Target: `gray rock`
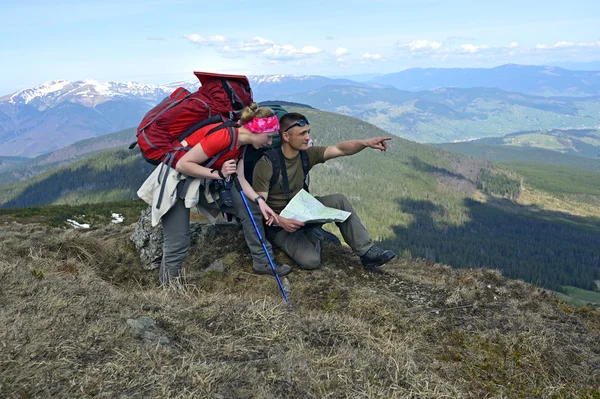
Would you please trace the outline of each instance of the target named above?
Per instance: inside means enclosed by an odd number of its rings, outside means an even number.
[[[148,317],[141,317],[137,319],[128,319],[125,323],[133,329],[136,336],[146,342],[153,343],[157,343],[161,345],[169,345],[171,341],[163,330],[156,326],[156,322],[152,318]]]
[[[215,248],[222,248],[223,253],[216,256],[222,257],[228,251],[236,250],[241,251],[247,251],[240,224],[236,223],[230,223],[223,221],[213,225],[207,222],[192,222],[190,228],[192,246],[191,250],[209,252],[209,249]],[[143,268],[148,270],[160,267],[163,250],[163,238],[162,229],[160,224],[153,228],[151,224],[151,207],[147,207],[141,214],[134,231],[130,237],[139,255],[141,263]],[[224,241],[230,244],[225,247],[223,244]],[[221,268],[223,268],[223,263],[221,260]]]
[[[224,262],[222,258],[220,258],[215,261],[207,268],[204,270],[204,274],[205,273],[213,271],[217,272],[221,272],[221,273],[225,271]]]
[[[135,229],[132,234],[131,239],[140,257],[141,262],[143,269],[154,269],[160,267],[163,249],[163,238],[162,229],[160,224],[153,228],[151,224],[151,207],[149,206],[142,212]]]

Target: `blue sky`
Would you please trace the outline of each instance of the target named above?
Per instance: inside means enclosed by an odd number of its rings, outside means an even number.
[[[111,0],[96,1],[74,0],[39,1],[35,0],[1,0],[0,7],[0,95],[56,79],[78,80],[87,78],[103,81],[136,81],[148,83],[163,83],[193,79],[192,71],[197,70],[254,75],[267,74],[313,74],[332,76],[397,72],[410,67],[491,67],[508,63],[539,65],[600,62],[600,1],[537,1],[519,0],[488,1],[480,0],[426,1],[376,0],[247,2],[175,0],[171,1]]]

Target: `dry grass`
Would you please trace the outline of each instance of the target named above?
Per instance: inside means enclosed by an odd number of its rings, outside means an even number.
[[[295,311],[288,313],[274,279],[250,274],[250,258],[244,250],[224,257],[225,272],[201,271],[221,254],[215,248],[193,251],[187,261],[187,285],[162,289],[156,285],[156,271],[142,271],[128,239],[133,227],[111,226],[92,231],[52,229],[36,225],[11,224],[0,228],[0,354],[0,397],[94,397],[328,398],[600,398],[600,316],[590,309],[577,310],[557,301],[552,295],[519,281],[505,280],[498,272],[487,270],[456,270],[421,260],[400,260],[386,267],[384,274],[365,273],[346,248],[328,247],[324,250],[325,268],[314,272],[296,271],[285,279]],[[167,341],[137,334],[126,321],[146,316],[156,322],[155,332]]]

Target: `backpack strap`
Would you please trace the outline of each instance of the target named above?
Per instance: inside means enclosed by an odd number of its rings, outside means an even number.
[[[283,191],[288,201],[291,199],[291,193],[289,188],[289,184],[284,154],[283,153],[281,147],[280,147],[272,151],[276,152],[278,162],[274,163],[272,158],[267,155],[273,164],[273,174],[270,181],[270,188],[276,184],[280,173],[282,178]],[[308,192],[309,180],[310,182],[309,173],[309,160],[308,153],[301,149],[300,154],[304,177],[303,185],[303,189]]]
[[[279,178],[280,174],[280,160],[277,149],[272,149],[268,150],[263,154],[271,161],[272,167],[272,174],[269,183],[269,189],[275,186]]]
[[[242,110],[245,106],[243,102],[235,91],[231,85],[225,78],[221,78],[220,81],[221,80],[224,90],[231,102],[231,103],[236,110]]]
[[[221,115],[215,115],[211,117],[199,122],[195,124],[186,131],[181,135],[179,136],[178,141],[181,142],[184,140],[197,130],[203,127],[208,125],[217,123],[222,122],[223,126],[226,122],[227,123]],[[211,129],[211,130],[207,135],[211,133],[215,129]],[[221,128],[221,126],[218,127]]]
[[[285,161],[285,157],[282,151],[281,147],[280,146],[277,150],[278,160],[279,160],[280,172],[282,176],[282,179],[283,191],[287,200],[289,201],[291,196],[290,194],[289,183],[287,174],[287,170]]]
[[[230,120],[212,129],[207,133],[205,137],[221,129],[226,128],[230,135],[231,142],[230,146],[224,149],[212,157],[210,159],[203,167],[209,168],[224,154],[229,151],[233,150],[235,146],[237,141],[238,129],[235,128],[235,122]],[[192,181],[197,178],[188,176],[185,181],[184,185],[181,192],[181,195],[184,199],[187,191],[192,182]]]
[[[207,133],[205,137],[219,130],[226,128],[230,135],[230,139],[231,141],[230,146],[224,149],[220,152],[212,157],[208,163],[202,166],[208,167],[212,166],[217,159],[221,156],[227,152],[231,151],[234,149],[237,142],[238,130],[239,129],[235,128],[236,124],[233,120],[229,120],[224,123],[212,129]]]
[[[309,159],[307,151],[303,150],[300,150],[300,153],[302,165],[304,176],[303,187],[305,191],[309,192],[309,185],[310,181],[309,170]]]
[[[161,168],[158,177],[158,181],[161,185],[159,193],[159,197],[156,205],[156,209],[160,209],[162,202],[166,185],[166,179],[170,168],[175,158],[174,153],[167,153],[165,159],[161,164]]]

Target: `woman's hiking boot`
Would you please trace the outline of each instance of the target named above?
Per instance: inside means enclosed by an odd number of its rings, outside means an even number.
[[[396,257],[396,254],[392,251],[383,249],[375,245],[373,245],[364,255],[360,256],[361,262],[366,269],[370,269],[378,267],[383,265],[387,263]]]
[[[280,263],[277,259],[273,258],[272,261],[275,268],[276,273],[281,277],[288,275],[292,271],[292,267],[286,264]],[[269,263],[265,264],[267,265],[262,265],[257,267],[253,265],[252,269],[254,273],[258,274],[273,275],[273,272]]]

